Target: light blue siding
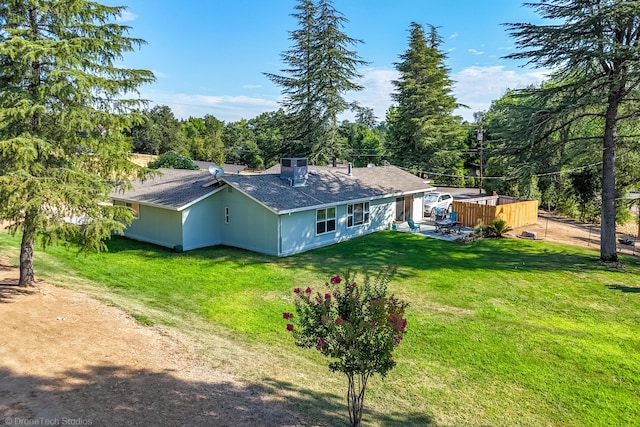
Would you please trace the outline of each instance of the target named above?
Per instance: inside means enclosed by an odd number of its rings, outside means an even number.
[[[395,198],[370,201],[370,223],[347,228],[347,204],[336,206],[336,231],[322,234],[316,236],[316,210],[305,211],[281,215],[281,246],[279,255],[285,256],[336,243],[355,237],[390,228],[393,221],[395,209]]]
[[[219,212],[221,216],[219,226],[221,230],[222,244],[271,255],[278,255],[278,216],[274,213],[237,190],[228,188],[219,193],[221,197]],[[225,208],[229,209],[229,222],[225,223]]]
[[[133,239],[171,248],[183,245],[182,232],[182,212],[149,206],[139,205],[139,218],[133,220],[130,226],[125,229],[124,234],[125,236]]]
[[[220,224],[223,222],[222,203],[219,192],[193,205],[182,212],[183,240],[183,249],[188,250],[217,245],[222,242],[222,234]]]
[[[396,212],[395,197],[369,201],[370,223],[347,227],[347,204],[336,205],[336,231],[316,235],[316,209],[279,215],[237,190],[227,187],[181,211],[140,205],[140,218],[135,220],[125,231],[125,236],[171,248],[180,247],[186,250],[222,244],[276,256],[286,256],[329,245],[377,231],[391,228]],[[414,214],[422,211],[422,193],[414,195],[413,208]],[[230,213],[226,222],[225,209]]]

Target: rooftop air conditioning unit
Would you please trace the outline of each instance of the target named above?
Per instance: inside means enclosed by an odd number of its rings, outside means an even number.
[[[288,180],[291,186],[297,187],[306,185],[308,173],[308,160],[305,158],[281,158],[281,169],[280,178],[283,179]]]

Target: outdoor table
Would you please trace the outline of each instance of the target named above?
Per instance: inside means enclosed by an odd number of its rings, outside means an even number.
[[[456,221],[449,219],[445,219],[441,220],[435,220],[435,232],[449,233],[454,232],[460,233],[461,227],[462,225],[460,221]],[[457,226],[457,231],[456,229]]]

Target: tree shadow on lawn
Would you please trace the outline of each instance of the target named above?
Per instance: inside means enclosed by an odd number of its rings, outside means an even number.
[[[322,424],[329,420],[338,425],[348,425],[348,413],[345,396],[341,401],[332,395],[321,395],[319,402],[317,393],[306,390],[302,390],[298,387],[288,382],[279,381],[270,379],[266,381],[267,387],[273,390],[284,390],[288,396],[296,396],[292,398],[287,396],[287,402],[296,408],[304,408],[306,413],[327,407],[331,414],[339,414],[337,417],[333,415],[330,420],[323,416],[319,418],[326,420]],[[368,422],[375,422],[385,427],[404,426],[429,426],[436,427],[432,420],[428,415],[420,413],[414,413],[394,412],[386,414],[375,411],[367,407],[365,396],[365,403],[363,417],[364,425]],[[345,395],[346,397],[346,380],[345,381]]]
[[[359,270],[368,269],[375,273],[385,266],[409,267],[419,270],[434,270],[449,269],[473,271],[541,271],[545,272],[554,271],[605,271],[598,263],[599,254],[587,249],[546,242],[532,242],[519,239],[483,239],[468,243],[453,242],[427,238],[413,234],[384,231],[365,236],[332,246],[318,249],[284,259],[283,262],[295,267],[307,267],[322,271],[328,276],[343,271],[335,271],[336,267],[343,269],[345,265]],[[626,272],[637,272],[640,263],[633,257],[621,256],[621,260],[629,267]]]
[[[348,267],[361,272],[368,270],[375,274],[387,265],[399,266],[399,275],[407,274],[406,266],[417,270],[432,270],[453,269],[457,271],[513,271],[517,269],[522,272],[539,271],[543,272],[560,271],[600,272],[605,270],[598,262],[599,254],[593,250],[548,242],[535,242],[518,239],[483,239],[468,243],[433,239],[418,235],[391,231],[382,231],[295,255],[282,258],[264,255],[241,249],[219,246],[178,253],[166,248],[121,237],[115,237],[107,243],[109,253],[134,252],[136,256],[152,259],[164,258],[168,260],[185,258],[202,260],[210,262],[236,264],[240,267],[247,265],[268,264],[285,268],[307,269],[328,277],[335,274],[343,274]],[[619,272],[639,273],[640,263],[637,258],[620,254],[620,259],[628,268]]]
[[[109,365],[67,370],[59,377],[42,377],[30,375],[19,375],[6,368],[0,368],[0,395],[2,399],[0,406],[0,416],[17,424],[21,420],[48,419],[68,419],[96,425],[142,425],[251,426],[269,427],[322,425],[327,427],[348,425],[348,415],[345,404],[336,396],[326,393],[315,393],[285,382],[269,379],[263,384],[245,384],[223,381],[187,381],[174,377],[170,371],[160,372]],[[431,425],[428,417],[418,414],[395,414],[383,415],[367,411],[364,416],[370,420],[380,420],[384,426]]]
[[[610,285],[606,285],[608,289],[615,290],[625,293],[639,293],[640,295],[640,287],[633,287],[615,284],[608,284]]]

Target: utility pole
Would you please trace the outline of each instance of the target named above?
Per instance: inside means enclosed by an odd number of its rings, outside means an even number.
[[[482,194],[483,174],[483,129],[481,124],[477,131],[477,139],[479,146],[478,148],[479,152],[480,163],[479,164],[479,172],[480,176],[479,183],[479,193]]]

